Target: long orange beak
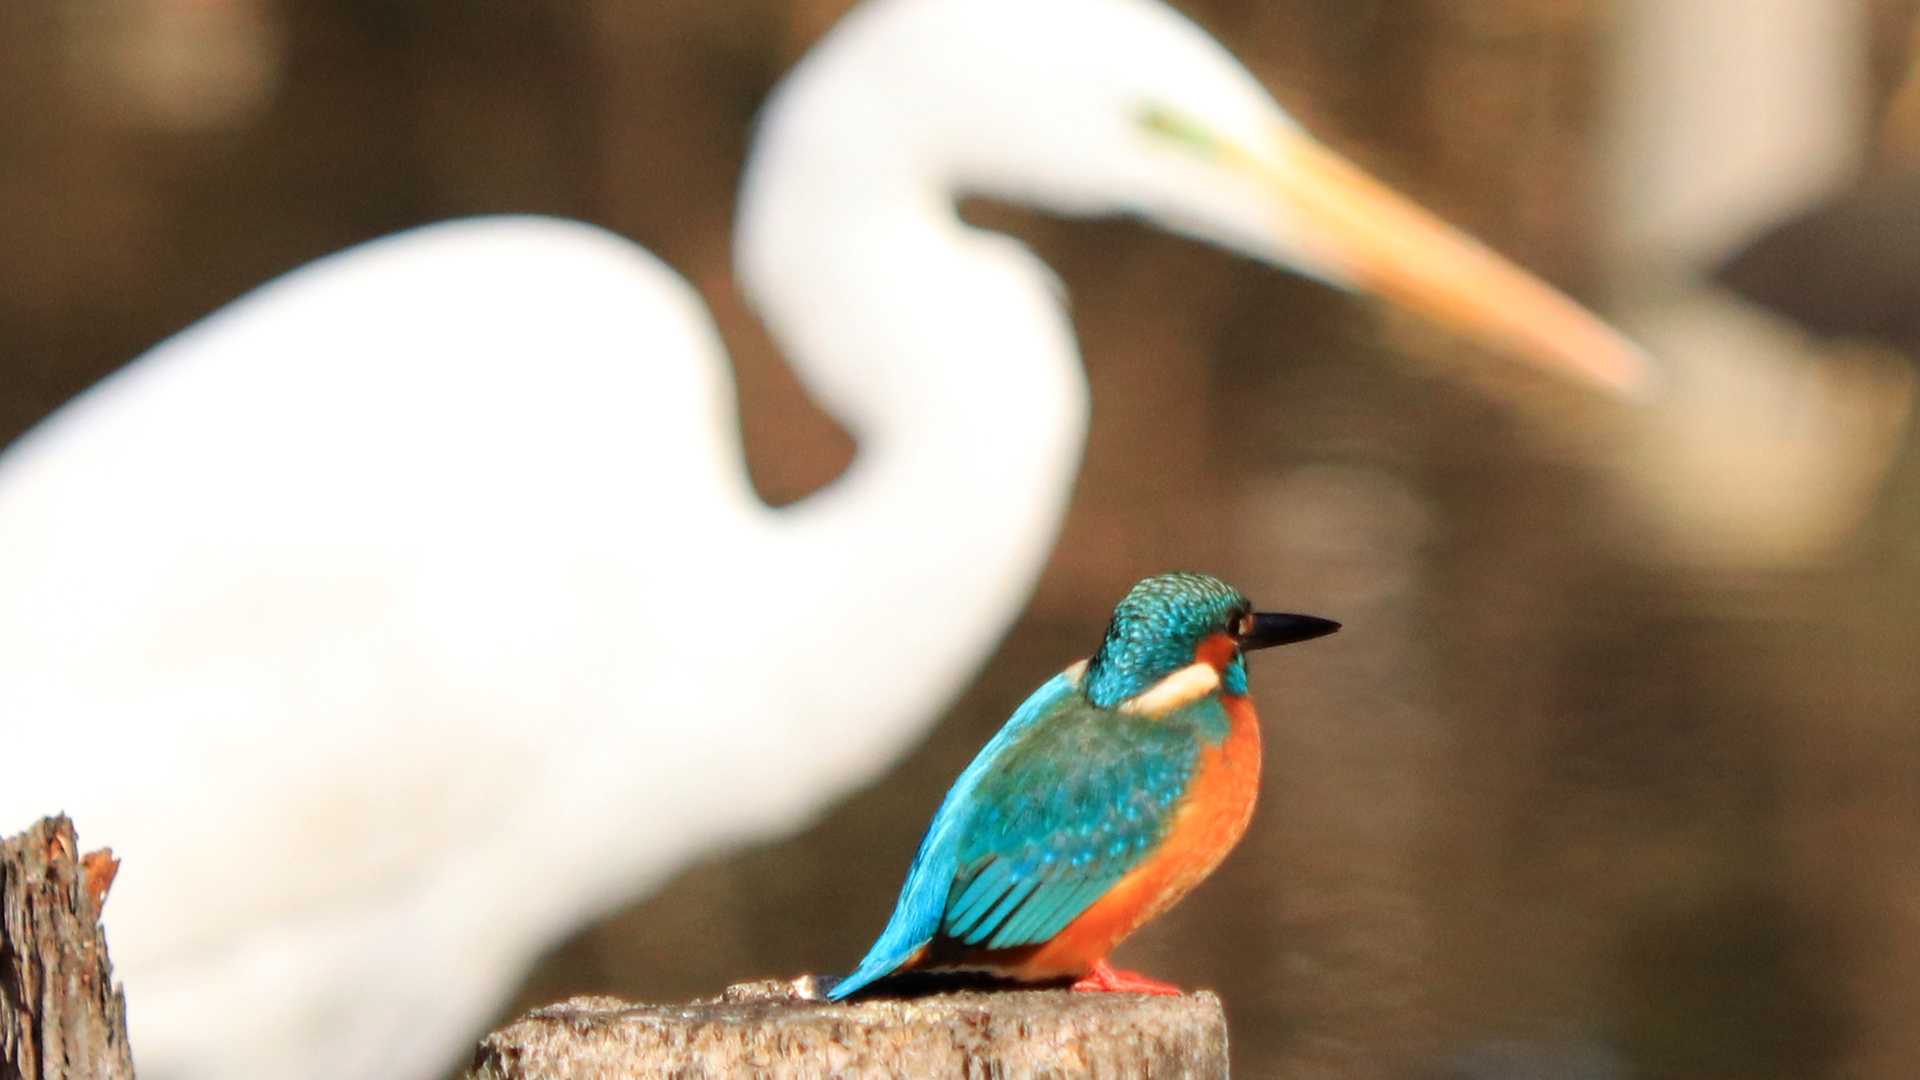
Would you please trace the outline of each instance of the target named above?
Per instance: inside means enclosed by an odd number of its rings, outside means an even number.
[[[1229,144],[1215,144],[1228,164],[1248,170],[1277,193],[1290,215],[1296,242],[1337,275],[1505,353],[1545,369],[1573,375],[1611,391],[1632,396],[1648,388],[1652,363],[1639,347],[1565,295],[1382,184],[1296,127],[1279,127],[1274,149],[1261,155]]]

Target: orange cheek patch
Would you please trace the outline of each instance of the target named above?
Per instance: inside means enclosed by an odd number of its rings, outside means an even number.
[[[1194,655],[1196,662],[1204,662],[1221,671],[1230,663],[1237,649],[1237,644],[1231,636],[1223,632],[1217,632],[1204,639],[1196,646]]]

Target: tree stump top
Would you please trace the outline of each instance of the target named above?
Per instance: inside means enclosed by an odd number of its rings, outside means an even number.
[[[814,1075],[1216,1077],[1227,1074],[1227,1031],[1219,999],[1208,991],[1173,997],[1075,993],[1063,990],[957,991],[926,996],[831,1003],[820,999],[811,975],[789,982],[771,980],[735,985],[720,997],[683,1004],[643,1005],[606,997],[579,997],[534,1011],[483,1039],[468,1080],[583,1080],[632,1075],[697,1077]]]

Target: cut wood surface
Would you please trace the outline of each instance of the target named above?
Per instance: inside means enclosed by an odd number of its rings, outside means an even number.
[[[0,845],[0,1080],[130,1080],[134,1075],[126,1032],[124,994],[112,984],[111,964],[98,917],[118,863],[104,849],[81,857],[73,824],[64,817],[49,818]]]
[[[1064,990],[957,991],[918,997],[838,1004],[820,1001],[811,975],[789,982],[771,980],[735,985],[719,998],[684,1004],[642,1005],[607,997],[581,997],[533,1011],[483,1039],[468,1080],[606,1080],[626,1076],[721,1077],[891,1076],[935,1077],[1068,1077],[1139,1078],[1221,1077],[1227,1074],[1227,1030],[1219,998],[1205,991],[1174,997],[1075,993]]]

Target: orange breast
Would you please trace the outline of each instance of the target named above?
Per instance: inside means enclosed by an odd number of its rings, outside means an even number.
[[[1257,716],[1249,698],[1226,694],[1223,699],[1230,721],[1229,736],[1218,745],[1203,749],[1188,793],[1176,811],[1168,835],[1158,849],[1051,940],[1022,957],[1012,974],[1031,980],[1083,975],[1134,930],[1172,906],[1217,867],[1245,832],[1254,807],[1259,778],[1261,750]]]

